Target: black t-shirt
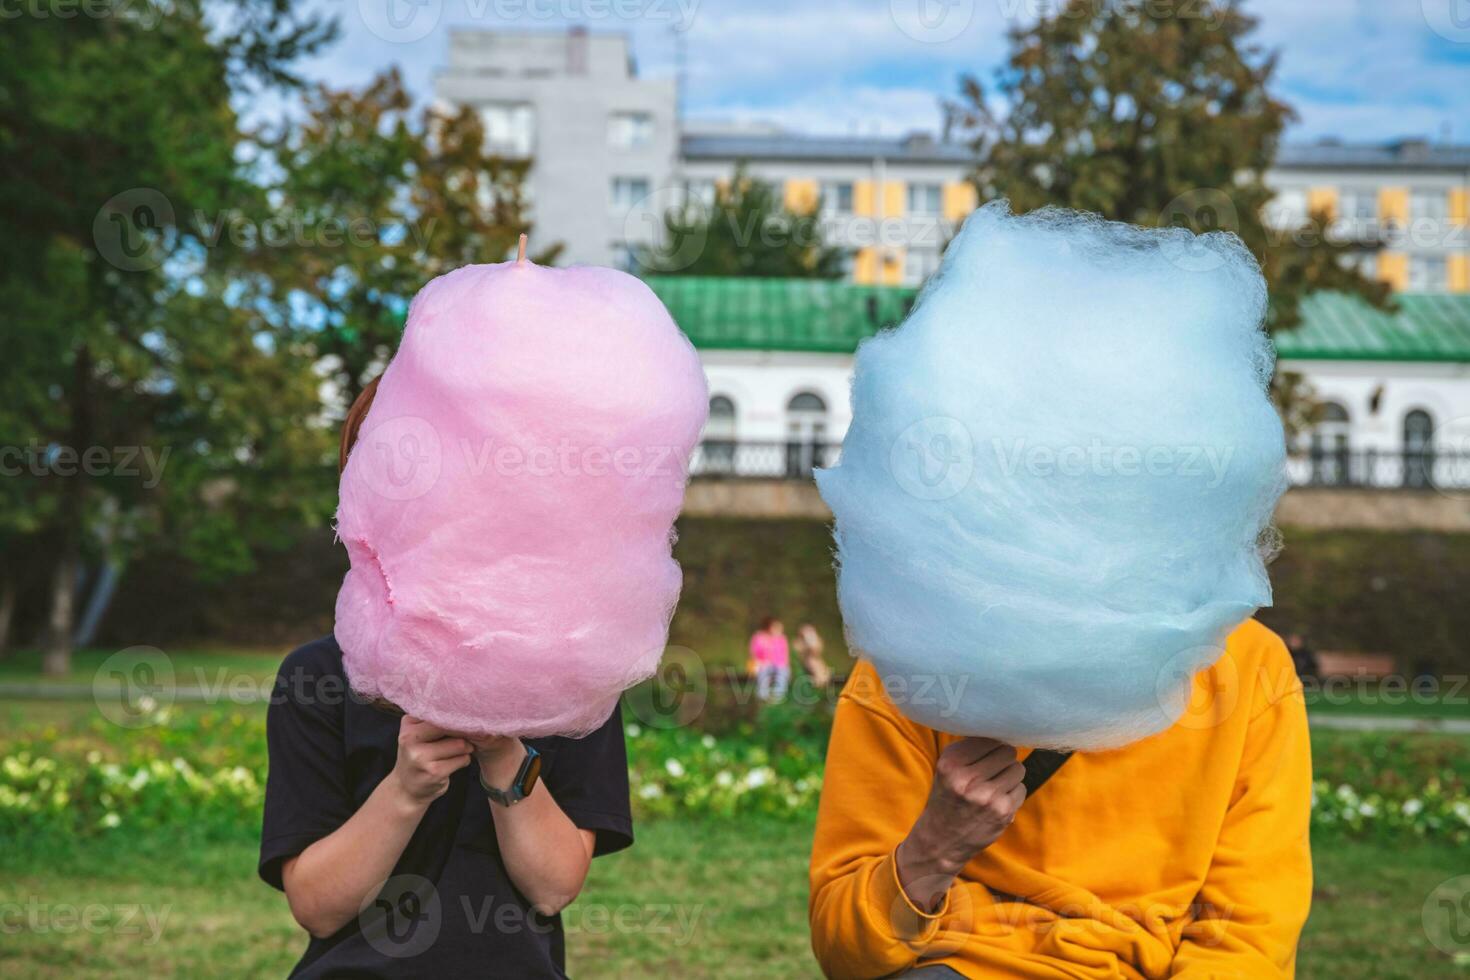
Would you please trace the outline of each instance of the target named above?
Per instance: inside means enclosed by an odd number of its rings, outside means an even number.
[[[565,977],[561,917],[539,917],[511,882],[499,855],[492,815],[472,765],[453,775],[449,790],[428,807],[385,887],[363,913],[330,938],[312,939],[291,976],[306,978],[349,977]],[[400,718],[360,700],[349,691],[337,642],[329,636],[293,651],[281,665],[268,713],[269,774],[267,779],[259,873],[270,885],[280,889],[282,862],[341,827],[395,765]],[[596,832],[596,855],[621,850],[632,842],[626,754],[620,713],[617,709],[602,727],[584,739],[550,738],[527,740],[543,754],[542,778],[555,801],[577,827]]]

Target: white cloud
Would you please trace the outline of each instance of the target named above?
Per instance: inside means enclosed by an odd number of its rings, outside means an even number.
[[[870,86],[832,87],[805,91],[793,98],[774,103],[730,102],[695,116],[733,122],[771,122],[791,131],[827,135],[903,135],[915,130],[937,132],[942,125],[939,94],[928,89],[895,89]]]
[[[790,128],[823,133],[880,132],[891,134],[940,126],[938,102],[955,94],[957,76],[966,71],[988,80],[1005,55],[1008,18],[1033,16],[1055,0],[555,0],[315,0],[321,7],[342,17],[345,41],[305,67],[310,76],[337,86],[359,85],[395,62],[418,97],[430,96],[434,72],[444,64],[450,25],[502,30],[555,30],[580,21],[595,31],[616,30],[629,34],[641,73],[666,77],[675,71],[678,43],[672,25],[689,21],[684,35],[687,107],[694,116],[776,121]],[[1379,140],[1407,134],[1435,135],[1450,121],[1457,139],[1470,142],[1470,44],[1453,44],[1432,30],[1423,5],[1464,0],[1252,0],[1246,7],[1262,20],[1257,41],[1282,52],[1276,87],[1302,117],[1290,135]],[[395,3],[397,15],[433,16],[432,30],[407,44],[384,40],[381,9]],[[927,43],[914,37],[915,4],[943,19],[943,43]]]

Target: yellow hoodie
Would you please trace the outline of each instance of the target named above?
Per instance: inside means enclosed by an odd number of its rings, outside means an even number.
[[[1283,643],[1264,626],[1249,620],[1230,634],[1224,657],[1194,679],[1193,699],[1181,720],[1165,732],[1118,750],[1075,755],[1023,805],[1010,829],[968,863],[935,915],[915,909],[899,886],[893,854],[927,802],[936,756],[956,738],[908,721],[888,700],[872,667],[860,662],[838,700],[810,868],[812,945],[822,969],[831,977],[881,977],[918,966],[942,963],[971,978],[1289,978],[1312,891],[1308,833],[1311,789],[1309,738],[1301,687]]]

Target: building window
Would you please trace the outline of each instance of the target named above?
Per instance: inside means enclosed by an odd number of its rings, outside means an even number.
[[[1409,264],[1408,289],[1412,291],[1442,291],[1447,288],[1448,282],[1447,259],[1443,256],[1417,256],[1410,256]]]
[[[736,407],[732,398],[724,395],[715,395],[709,399],[709,412],[702,445],[702,472],[715,475],[734,475],[736,450]]]
[[[1295,228],[1304,223],[1308,216],[1306,191],[1299,189],[1281,191],[1268,203],[1265,210],[1267,223],[1274,228]]]
[[[510,103],[492,103],[482,107],[480,113],[485,135],[486,150],[493,155],[513,157],[524,157],[532,155],[534,141],[535,119],[534,108],[528,104]]]
[[[934,250],[910,248],[905,254],[904,283],[908,285],[917,285],[923,282],[939,268],[942,253]]]
[[[652,144],[654,132],[654,120],[652,114],[644,112],[618,112],[610,115],[608,121],[608,143],[611,148],[627,150],[646,148]]]
[[[650,191],[650,181],[643,177],[613,177],[611,183],[611,207],[615,213],[623,214],[631,210],[649,197]]]
[[[616,241],[610,244],[613,266],[621,271],[637,275],[641,269],[638,246],[625,241]]]
[[[1419,220],[1423,219],[1439,221],[1445,221],[1448,216],[1448,195],[1442,190],[1418,189],[1412,191],[1410,201],[1410,220]]]
[[[853,210],[853,184],[848,181],[822,182],[820,191],[821,209],[824,213],[837,214],[851,214]]]
[[[1344,267],[1356,270],[1360,275],[1369,280],[1377,279],[1377,253],[1365,251],[1346,254],[1341,261]]]
[[[716,199],[716,184],[714,180],[708,179],[692,179],[684,181],[684,198],[686,203],[697,204],[709,210],[714,207]]]
[[[1318,485],[1337,486],[1351,484],[1350,419],[1347,409],[1337,402],[1327,402],[1322,407],[1322,418],[1311,434],[1310,451],[1312,471],[1311,482]]]
[[[1426,410],[1416,409],[1405,414],[1403,425],[1403,443],[1404,459],[1403,482],[1406,487],[1425,488],[1431,486],[1434,463],[1434,448],[1433,444],[1434,426],[1432,417]]]
[[[787,477],[809,477],[814,468],[825,464],[827,425],[827,407],[822,397],[810,392],[801,392],[791,398],[787,406],[786,472]]]
[[[910,183],[907,188],[907,212],[912,215],[936,215],[940,213],[941,207],[941,185],[932,183]]]
[[[1360,187],[1356,188],[1344,188],[1339,195],[1339,216],[1345,219],[1359,221],[1372,221],[1378,217],[1378,194],[1375,188]]]

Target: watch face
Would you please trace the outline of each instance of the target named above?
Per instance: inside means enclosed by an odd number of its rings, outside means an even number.
[[[533,753],[527,761],[527,766],[523,777],[519,783],[522,794],[529,795],[539,778],[542,763],[542,759],[539,753]]]

